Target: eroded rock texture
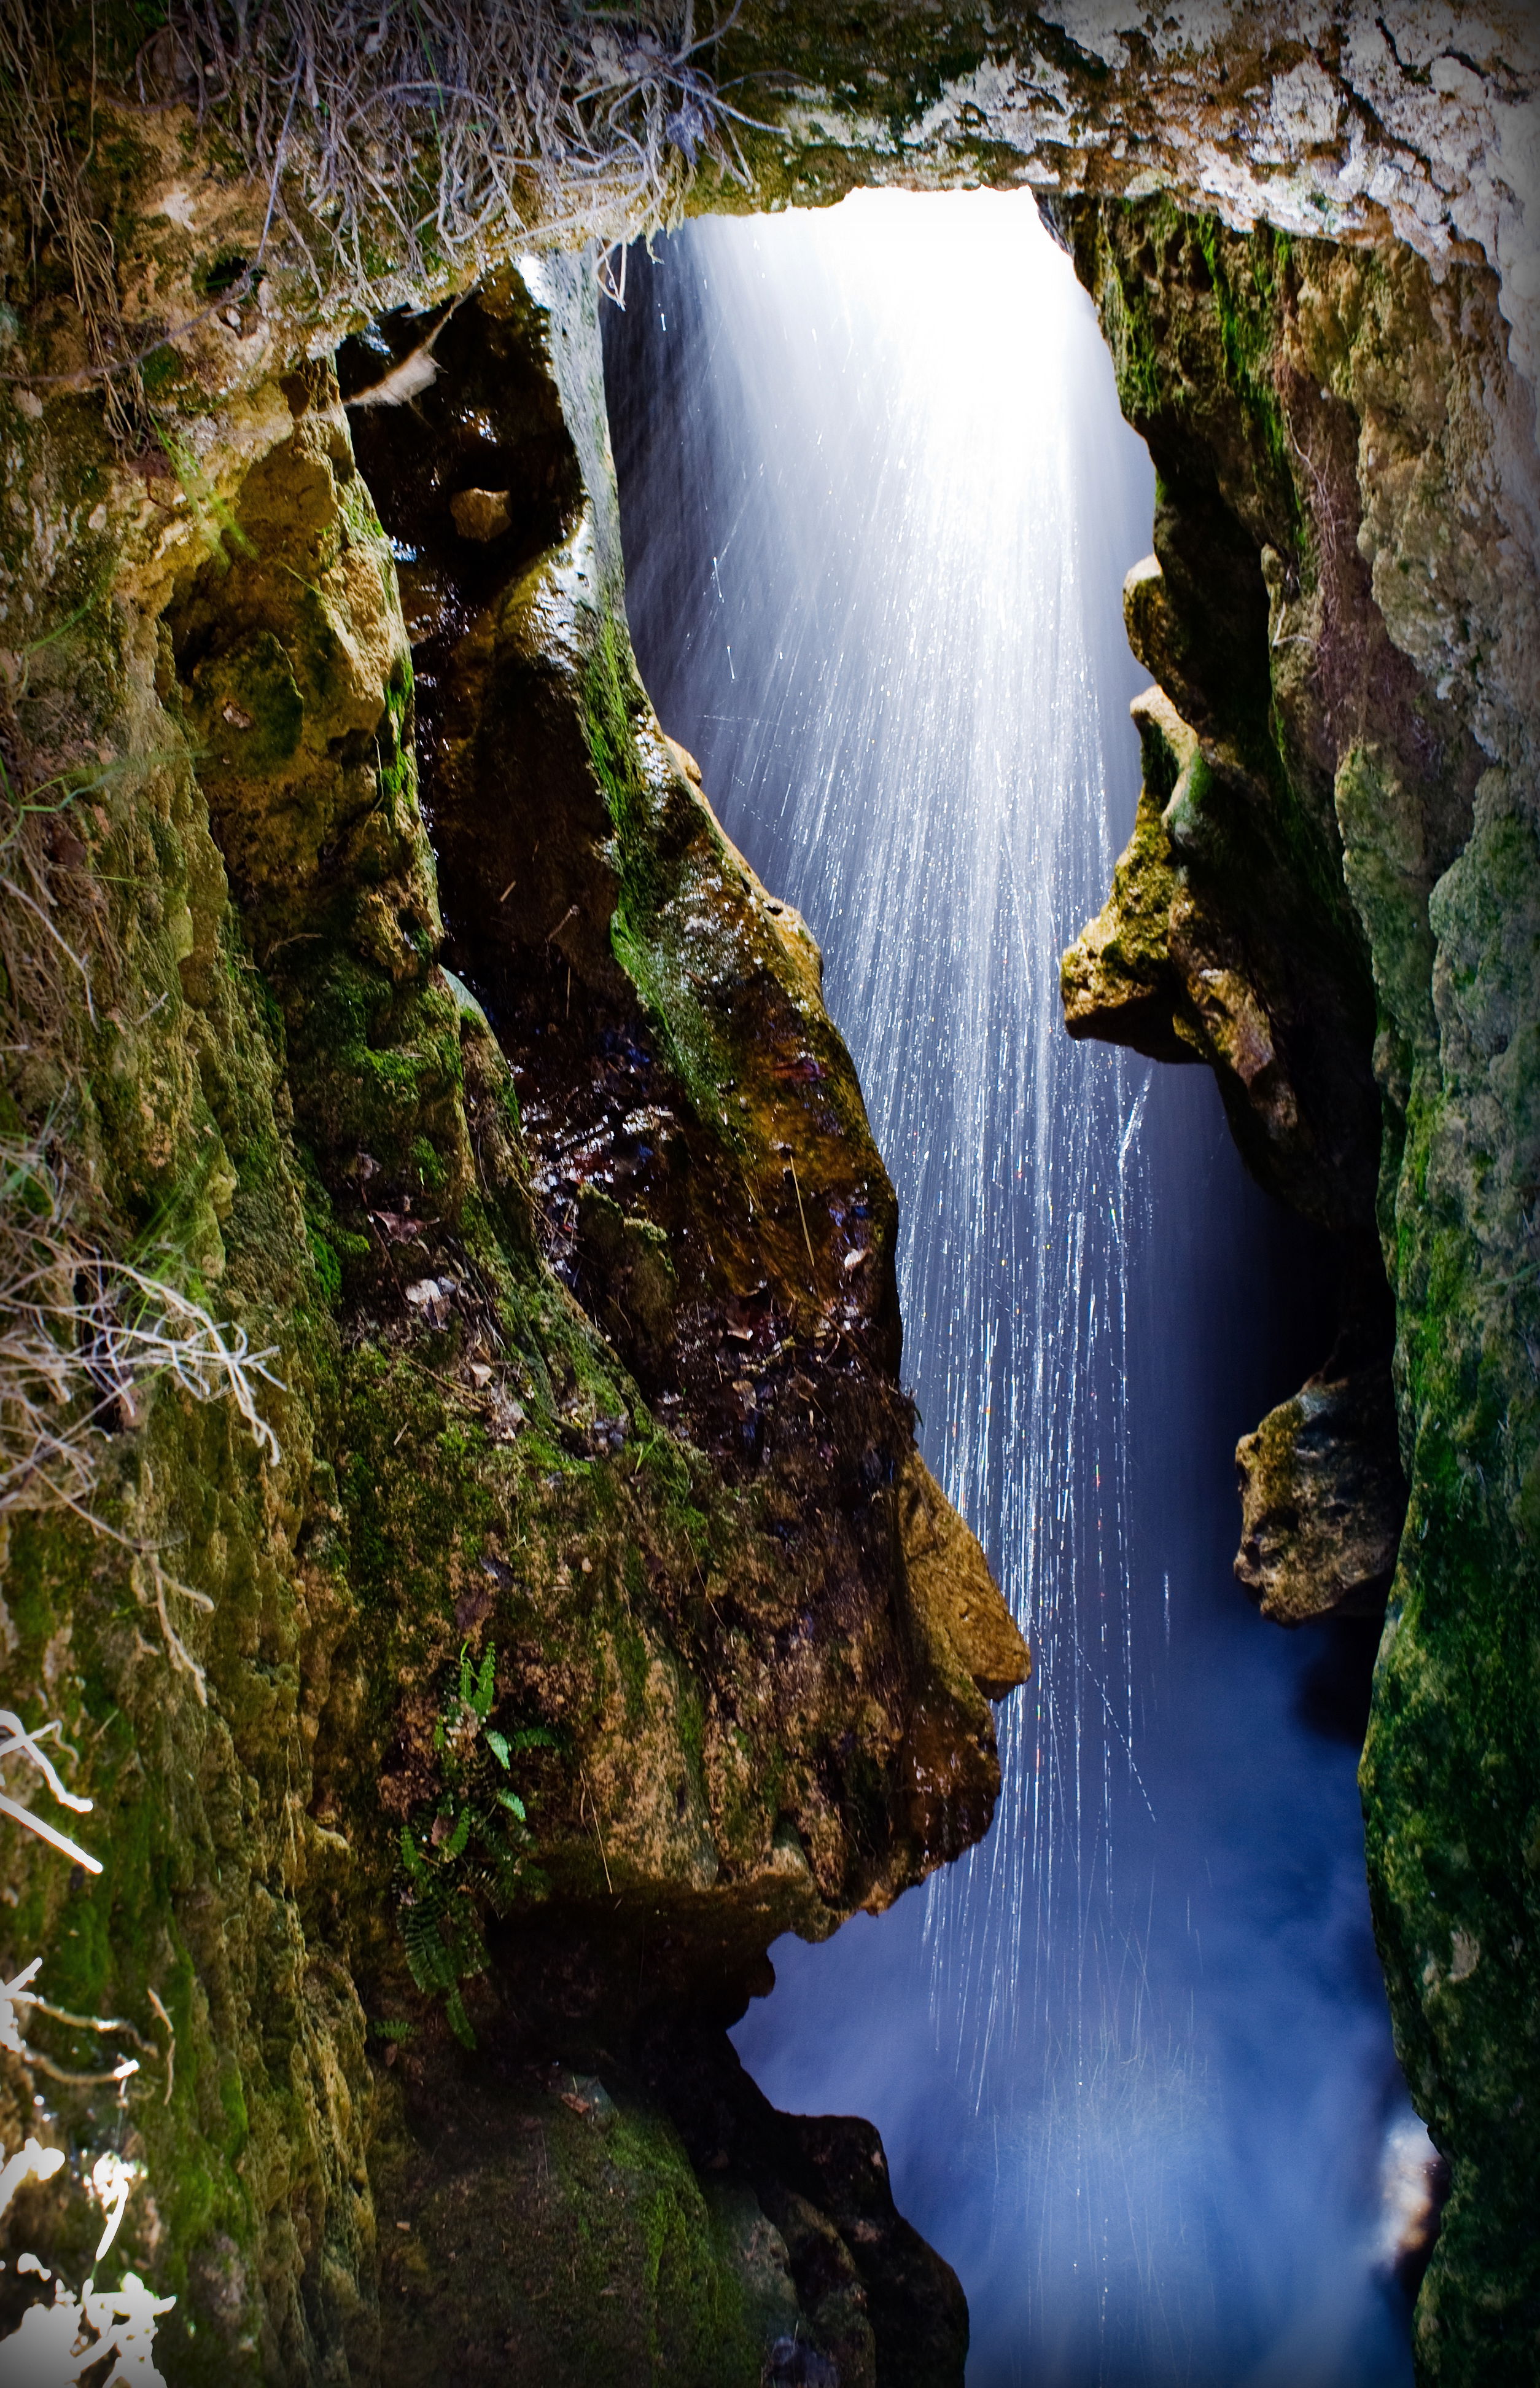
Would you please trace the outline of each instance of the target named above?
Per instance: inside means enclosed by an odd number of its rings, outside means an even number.
[[[1288,1402],[1278,1405],[1236,1449],[1242,1500],[1242,1542],[1234,1571],[1268,1618],[1281,1624],[1299,1624],[1328,1614],[1382,1616],[1394,1571],[1406,1509],[1406,1489],[1398,1456],[1395,1404],[1388,1368],[1371,1364],[1355,1370],[1328,1365]]]
[[[946,2267],[852,2187],[876,2148],[839,2125],[811,2152],[740,2085],[729,2153],[680,2138],[701,2066],[736,2073],[720,2027],[767,1978],[768,1941],[881,1905],[986,1829],[999,1782],[990,1709],[1029,1663],[976,1544],[921,1467],[897,1374],[894,1204],[848,1058],[821,1005],[816,946],[731,848],[636,680],[621,606],[591,276],[561,260],[492,283],[442,333],[438,387],[410,414],[346,409],[324,360],[254,394],[220,489],[196,503],[114,466],[82,402],[37,430],[30,469],[54,506],[102,501],[116,596],[15,660],[16,725],[32,757],[99,742],[122,759],[89,809],[53,894],[62,920],[102,907],[80,1082],[30,1048],[12,1120],[68,1083],[89,1106],[55,1126],[94,1233],[132,1238],[269,1348],[256,1398],[279,1448],[265,1468],[235,1416],[160,1392],[108,1467],[107,1544],[74,1517],[13,1519],[6,1582],[11,1696],[63,1719],[104,1873],[95,1889],[44,1844],[14,1833],[11,1947],[44,1955],[49,2006],[118,2026],[146,2064],[126,2127],[148,2177],[127,2244],[180,2300],[161,2331],[171,2377],[383,2378],[486,2377],[756,2382],[777,2335],[825,2347],[854,2382],[920,2328],[934,2378],[960,2378],[966,2318]],[[68,2129],[108,2130],[115,2089],[76,2075],[95,2035],[38,2012],[29,2039]],[[62,2181],[17,2208],[32,2243],[70,2267],[92,2226]],[[497,527],[456,499],[510,487]],[[180,1591],[160,1588],[150,1553],[175,1546]]]

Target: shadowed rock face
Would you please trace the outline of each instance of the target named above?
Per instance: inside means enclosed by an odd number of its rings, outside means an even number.
[[[1061,978],[1066,1023],[1071,1035],[1106,1037],[1165,1062],[1205,1061],[1215,1072],[1238,1143],[1263,1184],[1337,1234],[1350,1260],[1347,1298],[1359,1313],[1341,1365],[1330,1364],[1236,1447],[1243,1523],[1234,1572],[1271,1621],[1293,1625],[1331,1613],[1382,1615],[1407,1507],[1388,1351],[1394,1330],[1386,1303],[1375,1299],[1381,1256],[1368,1237],[1370,1171],[1378,1168],[1380,1107],[1364,1102],[1363,1052],[1322,1040],[1319,1021],[1332,996],[1304,972],[1292,939],[1272,936],[1258,888],[1215,861],[1214,819],[1229,801],[1210,757],[1223,751],[1223,733],[1198,679],[1202,647],[1175,616],[1156,558],[1131,571],[1124,593],[1131,645],[1164,679],[1132,706],[1143,750],[1143,780],[1133,836],[1117,866],[1108,904],[1063,957]],[[1241,800],[1258,812],[1268,807],[1268,789],[1252,780]],[[1206,740],[1178,713],[1171,690],[1209,730]]]
[[[500,582],[495,543],[467,540],[455,504],[465,472],[485,469],[461,427],[511,453],[520,425],[502,414],[507,379],[523,394],[531,352],[546,360],[570,410],[599,408],[594,322],[578,286],[544,307],[510,276],[461,310],[435,348],[441,378],[406,417],[370,410],[360,423],[361,455],[391,534],[438,607],[423,648],[434,667],[433,715],[421,748],[449,963],[479,999],[511,1068],[542,1256],[629,1369],[662,1428],[707,1458],[778,1555],[747,1614],[730,1614],[707,1708],[709,1746],[744,1729],[749,1684],[776,1684],[789,1632],[799,1656],[773,1699],[810,1759],[806,1791],[783,1794],[781,1821],[827,1896],[881,1905],[922,1865],[985,1828],[998,1780],[986,1703],[946,1637],[947,1603],[908,1599],[902,1479],[916,1463],[910,1412],[895,1383],[900,1338],[892,1251],[897,1212],[846,1051],[822,1007],[818,949],[796,915],[768,894],[716,826],[690,758],[662,735],[636,676],[618,608],[618,559],[607,544],[608,486],[533,563],[511,541]],[[864,1719],[855,1769],[892,1764],[900,1787],[841,1788],[830,1752],[848,1733],[852,1688]],[[1002,1637],[1015,1633],[972,1538],[953,1519],[968,1586]],[[872,1796],[913,1856],[874,1859]],[[953,1790],[938,1806],[929,1788],[941,1758]],[[748,1762],[752,1777],[776,1767],[767,1751]]]
[[[1133,712],[1143,747],[1144,775],[1133,839],[1117,865],[1109,905],[1064,957],[1060,977],[1069,1034],[1107,1037],[1163,1061],[1205,1061],[1215,1072],[1236,1140],[1261,1181],[1339,1237],[1370,1226],[1379,1147],[1379,1107],[1366,1063],[1369,1029],[1367,990],[1327,961],[1314,971],[1306,940],[1273,936],[1266,898],[1285,896],[1287,872],[1251,832],[1270,810],[1267,787],[1215,755],[1158,687],[1135,701]],[[1159,570],[1140,566],[1126,591],[1130,624],[1148,618],[1145,601]],[[1339,1014],[1337,1039],[1322,1037],[1320,1013]]]
[[[383,2246],[382,2321],[389,2350],[384,2375],[402,2388],[436,2388],[452,2356],[456,2378],[536,2388],[552,2379],[612,2379],[647,2388],[665,2362],[670,2381],[831,2382],[835,2388],[922,2388],[962,2380],[967,2344],[967,2309],[953,2274],[896,2212],[878,2135],[861,2120],[783,2116],[767,2105],[724,2038],[711,2041],[656,2018],[637,2048],[638,2071],[626,2080],[584,2058],[574,2064],[494,2067],[475,2088],[446,2083],[432,2105],[410,2096],[407,2109],[430,2161],[406,2168],[407,2143],[385,2153],[393,2223]]]

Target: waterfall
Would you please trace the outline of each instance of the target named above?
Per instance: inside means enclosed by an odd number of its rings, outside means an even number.
[[[1319,1262],[1241,1178],[1209,1082],[1064,1035],[1057,956],[1103,897],[1133,815],[1139,757],[1126,706],[1142,680],[1121,637],[1121,577],[1148,547],[1154,492],[1148,457],[1122,423],[1094,316],[1027,195],[860,193],[827,214],[699,223],[631,264],[626,312],[606,333],[633,634],[663,726],[695,751],[725,827],[821,938],[828,1006],[850,1043],[900,1201],[905,1361],[929,1462],[982,1541],[1035,1652],[1035,1681],[999,1712],[1004,1790],[988,1840],[881,1921],[858,1918],[824,1950],[778,1946],[779,1989],[738,2031],[745,2061],[783,2104],[869,2112],[885,2131],[901,2204],[961,2271],[974,2319],[970,2383],[1273,2380],[1366,2388],[1407,2378],[1404,2320],[1375,2270],[1379,2146],[1402,2107],[1369,1938],[1351,1751],[1303,1720],[1319,1657],[1259,1625],[1227,1576],[1236,1526],[1228,1445],[1324,1354],[1324,1315],[1308,1295],[1286,1315],[1285,1278]]]

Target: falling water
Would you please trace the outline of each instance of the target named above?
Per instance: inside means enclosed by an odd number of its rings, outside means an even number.
[[[1404,2320],[1382,2278],[1380,2147],[1407,2127],[1370,1942],[1350,1744],[1320,1734],[1320,1654],[1259,1625],[1228,1580],[1235,1521],[1229,1445],[1323,1355],[1323,1306],[1281,1296],[1319,1261],[1240,1176],[1208,1079],[1068,1042],[1058,1012],[1057,955],[1103,896],[1136,798],[1137,750],[1125,708],[1141,682],[1120,633],[1120,580],[1148,544],[1154,484],[1144,451],[1122,424],[1094,317],[1027,196],[860,194],[823,216],[698,224],[632,265],[628,309],[607,335],[634,635],[663,724],[695,750],[726,827],[821,937],[830,1008],[850,1041],[902,1206],[901,1291],[926,1455],[983,1541],[1038,1660],[1034,1684],[999,1712],[1004,1791],[986,1843],[880,1921],[858,1918],[822,1950],[778,1945],[779,1988],[737,2034],[763,2086],[789,2107],[866,2111],[882,2126],[904,2209],[960,2269],[974,2315],[970,2382],[1270,2382],[1373,2388],[1407,2377]]]

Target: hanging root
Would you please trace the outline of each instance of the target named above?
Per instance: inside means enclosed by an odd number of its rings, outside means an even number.
[[[284,1390],[271,1367],[277,1347],[253,1349],[245,1329],[215,1319],[195,1298],[132,1264],[109,1259],[77,1233],[62,1175],[50,1159],[47,1140],[0,1137],[0,1512],[60,1506],[79,1509],[95,1484],[105,1422],[131,1428],[142,1424],[147,1389],[166,1376],[199,1403],[229,1398],[271,1467],[282,1458],[278,1438],[258,1406],[258,1382]]]
[[[629,21],[546,0],[291,0],[257,17],[216,0],[183,0],[171,7],[160,59],[200,108],[235,131],[242,151],[270,188],[268,235],[278,224],[311,270],[318,296],[332,298],[315,251],[319,230],[355,290],[372,282],[364,249],[385,235],[398,273],[420,276],[432,257],[455,264],[532,227],[545,239],[616,238],[673,221],[701,156],[748,183],[733,126],[747,121],[720,95],[704,56],[737,20],[741,0],[697,33],[693,4],[639,6]]]
[[[72,1218],[67,1188],[44,1139],[0,1138],[0,1520],[8,1514],[64,1509],[128,1555],[135,1596],[154,1616],[171,1668],[190,1677],[200,1701],[207,1701],[206,1676],[172,1620],[172,1600],[209,1612],[210,1598],[169,1574],[156,1547],[108,1524],[93,1505],[109,1424],[128,1429],[143,1424],[151,1388],[167,1377],[200,1404],[227,1398],[270,1467],[282,1459],[278,1437],[258,1405],[259,1383],[284,1390],[271,1367],[277,1347],[253,1349],[244,1328],[219,1321],[194,1297],[130,1263],[112,1261],[84,1240]]]
[[[612,246],[675,222],[701,159],[749,186],[736,128],[757,122],[727,102],[710,70],[713,46],[738,21],[739,0],[698,30],[694,0],[642,0],[625,19],[557,0],[284,0],[253,10],[241,0],[170,0],[163,27],[110,70],[140,108],[183,104],[216,129],[267,192],[260,240],[236,282],[198,315],[169,327],[126,326],[119,314],[111,242],[95,211],[89,180],[100,102],[95,24],[88,0],[0,0],[0,127],[32,219],[34,248],[50,239],[70,263],[90,362],[71,381],[119,381],[120,405],[145,412],[138,370],[154,349],[250,294],[264,274],[297,274],[322,313],[369,316],[417,286],[471,279],[516,244]]]
[[[0,1765],[18,1756],[41,1773],[56,1799],[77,1812],[90,1812],[94,1802],[68,1792],[40,1743],[59,1734],[60,1726],[56,1719],[31,1732],[14,1711],[0,1710]],[[100,1874],[103,1869],[98,1860],[6,1793],[0,1790],[0,1811],[90,1873]],[[31,1978],[29,1974],[6,1986],[6,2002],[12,2026],[17,1996],[31,2001],[24,1984]]]
[[[180,1583],[167,1575],[155,1553],[145,1550],[135,1555],[133,1575],[135,1592],[142,1604],[154,1607],[164,1648],[173,1671],[186,1674],[191,1680],[200,1705],[208,1706],[207,1679],[205,1670],[192,1657],[170,1620],[167,1604],[167,1594],[172,1593],[208,1613],[215,1605],[207,1595]]]

